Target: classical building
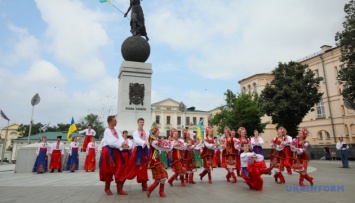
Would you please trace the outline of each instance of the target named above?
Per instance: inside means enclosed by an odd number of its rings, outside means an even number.
[[[303,64],[307,64],[309,67],[316,75],[325,78],[320,82],[319,91],[324,93],[321,100],[315,105],[315,111],[308,113],[303,120],[299,127],[306,127],[309,132],[309,136],[307,139],[311,145],[334,145],[337,141],[337,137],[343,137],[346,142],[350,144],[355,144],[355,111],[350,109],[349,105],[344,104],[343,98],[341,94],[343,87],[340,81],[338,81],[337,76],[340,69],[344,68],[340,59],[341,54],[340,47],[333,48],[327,45],[321,46],[321,51],[306,57],[298,61]],[[273,75],[266,73],[264,74],[256,74],[247,78],[243,79],[239,81],[241,91],[245,93],[250,93],[256,90],[259,94],[264,89],[265,85],[273,79]],[[275,125],[269,123],[262,135],[266,142],[266,147],[268,147],[272,138],[276,136],[276,132]],[[262,122],[271,122],[271,117],[263,116]]]
[[[7,132],[7,137],[6,148],[9,148],[7,147],[12,146],[12,140],[18,138],[19,134],[17,131],[19,127],[19,125],[14,123],[8,126],[2,128],[1,131],[0,138],[2,142],[5,141],[6,134]]]
[[[186,127],[191,131],[196,132],[199,121],[203,119],[202,125],[204,130],[207,127],[209,118],[210,118],[210,111],[203,111],[197,110],[193,107],[186,108],[183,102],[178,102],[170,98],[151,104],[152,112],[152,120],[159,124],[162,135],[169,135],[171,128],[176,128],[180,135]]]

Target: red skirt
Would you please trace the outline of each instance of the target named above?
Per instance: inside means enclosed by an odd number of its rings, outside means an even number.
[[[115,169],[116,165],[114,161],[114,158],[110,155],[109,148],[105,147],[102,148],[102,149],[100,170],[99,174],[100,178],[100,181],[106,182],[110,182],[113,180],[113,176],[115,172]]]
[[[241,169],[241,164],[240,155],[236,155],[235,159],[236,157],[236,170],[240,171]]]
[[[152,175],[153,179],[158,180],[166,178],[166,179],[168,178],[168,174],[163,165],[162,165],[160,160],[158,159],[156,159],[156,160],[153,165],[152,167],[151,165]]]
[[[307,171],[309,159],[307,154],[305,152],[300,155],[297,154],[293,159],[292,165],[292,169],[295,171]]]
[[[93,136],[86,135],[84,139],[83,145],[82,149],[84,150],[82,151],[86,151],[88,143],[90,142]]]
[[[281,172],[284,171],[284,165],[285,155],[284,151],[278,151],[274,149],[273,148],[270,152],[270,167],[273,163],[274,164],[274,168],[276,168],[280,170]]]
[[[95,150],[94,148],[90,148],[86,157],[84,166],[84,170],[88,170],[93,171],[96,169],[96,155]]]
[[[171,165],[172,165],[172,171],[176,173],[177,174],[184,174],[186,173],[186,169],[187,168],[183,167],[181,160],[176,160],[174,161],[173,161]]]
[[[218,150],[214,153],[213,162],[213,167],[215,168],[219,166],[217,165],[221,165],[220,150]]]
[[[226,155],[222,156],[222,167],[227,168],[225,169],[230,168],[236,168],[236,155]]]
[[[205,169],[211,169],[213,166],[213,155],[205,155],[203,158],[203,164]]]
[[[50,169],[61,169],[62,167],[62,157],[61,150],[53,150],[51,157],[50,164]]]

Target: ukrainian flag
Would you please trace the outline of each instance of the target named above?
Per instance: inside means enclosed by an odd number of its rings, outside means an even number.
[[[203,119],[201,119],[198,124],[197,131],[197,137],[201,140],[205,139],[204,138],[203,126],[202,125]]]
[[[71,124],[69,128],[67,136],[67,140],[70,141],[72,140],[72,136],[71,136],[73,132],[77,131],[76,125],[75,124],[74,119],[72,116]]]
[[[106,2],[110,3],[110,0],[100,0],[101,3],[105,3]]]

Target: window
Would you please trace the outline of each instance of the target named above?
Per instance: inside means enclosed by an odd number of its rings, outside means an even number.
[[[318,69],[314,71],[315,77],[319,77],[319,73]]]
[[[170,136],[170,130],[167,130],[166,133],[167,137]]]
[[[345,129],[346,136],[349,136],[349,130],[347,125],[345,123],[344,127],[344,131]]]
[[[325,112],[324,105],[322,97],[319,102],[318,102],[316,106],[317,108],[317,118],[325,118]]]
[[[319,133],[319,140],[323,140],[323,135],[321,130]]]
[[[166,118],[167,120],[167,124],[170,124],[170,116],[168,116]]]
[[[254,87],[253,91],[256,92],[257,92],[257,87],[256,83],[253,83],[253,89]]]
[[[177,125],[181,125],[181,117],[179,115],[177,118]]]
[[[156,117],[156,124],[160,124],[160,116],[158,114]]]
[[[171,110],[171,108],[167,108],[167,110]]]
[[[330,140],[330,135],[326,130],[325,132],[327,141],[328,140]]]
[[[197,123],[197,118],[195,117],[193,117],[193,124],[196,125]]]
[[[252,86],[248,85],[248,93],[251,94],[251,87]]]
[[[203,125],[203,117],[200,117],[200,122],[202,120],[201,124]]]
[[[190,125],[190,117],[186,117],[186,122],[185,123],[186,125]]]
[[[242,89],[243,94],[244,93],[246,93],[246,88],[244,86]]]

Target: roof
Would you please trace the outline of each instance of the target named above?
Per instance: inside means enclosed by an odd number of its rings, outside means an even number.
[[[57,138],[57,136],[62,136],[62,141],[68,141],[67,138],[67,132],[63,131],[65,132],[44,132],[39,134],[33,135],[30,136],[30,140],[36,140],[40,139],[44,136],[48,137],[47,138],[47,140],[56,140]],[[73,137],[75,136],[79,137],[83,137],[86,135],[75,133],[75,131],[72,135]],[[24,137],[22,137],[14,140],[28,140],[28,136]]]
[[[176,100],[169,98],[162,100],[154,103],[150,105],[153,105],[151,106],[156,105],[163,102],[168,101],[169,101],[169,100],[174,102],[178,104],[179,104],[181,103],[176,101]]]

